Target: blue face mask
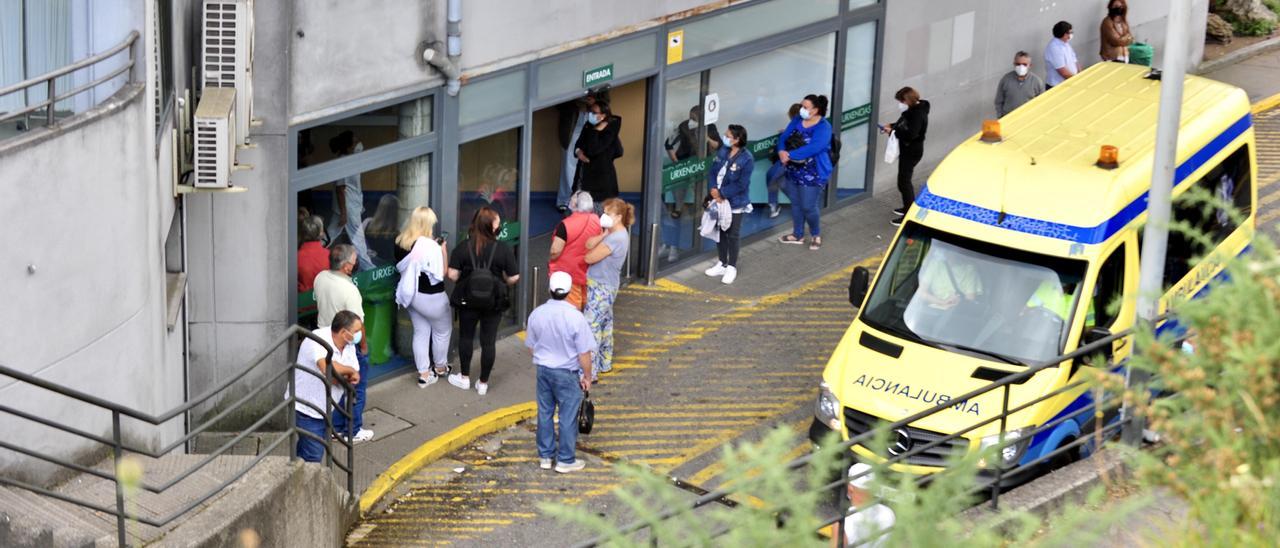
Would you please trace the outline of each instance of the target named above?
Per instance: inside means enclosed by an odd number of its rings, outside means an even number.
[[[363,331],[359,331],[354,333],[352,340],[352,344],[360,344],[363,335]]]
[[[588,119],[587,117],[588,122],[592,125],[597,125],[600,121],[600,117],[595,113],[593,112],[588,114]]]
[[[725,144],[728,145],[732,146],[733,145],[732,136],[728,133],[726,133],[722,135],[722,139]]]

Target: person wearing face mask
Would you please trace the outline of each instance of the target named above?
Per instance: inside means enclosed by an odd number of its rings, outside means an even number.
[[[613,161],[623,155],[623,148],[619,137],[621,118],[613,115],[609,105],[603,101],[597,101],[592,104],[587,120],[575,145],[575,154],[579,161],[577,172],[579,189],[589,192],[596,203],[601,203],[605,200],[619,195],[617,176]]]
[[[829,101],[825,96],[812,94],[803,98],[798,116],[792,120],[779,136],[777,148],[780,163],[784,163],[791,190],[793,232],[780,237],[779,242],[799,245],[805,243],[804,235],[806,223],[810,235],[809,250],[819,250],[822,243],[820,231],[820,203],[833,168],[830,156],[831,141],[833,133],[831,125],[825,118]]]
[[[564,161],[562,167],[556,201],[557,210],[564,216],[570,215],[569,199],[573,190],[578,160],[573,146],[580,136],[582,128],[586,125],[591,106],[595,101],[595,94],[587,93],[584,97],[558,106],[559,120],[558,136],[564,153]]]
[[[301,370],[294,370],[295,422],[297,427],[314,435],[316,439],[306,436],[298,436],[296,447],[297,456],[307,462],[320,462],[324,456],[325,448],[324,441],[328,435],[326,421],[323,412],[326,408],[326,397],[330,399],[335,433],[346,434],[345,429],[338,428],[338,419],[345,416],[341,410],[346,408],[339,403],[344,391],[338,377],[344,378],[349,383],[359,384],[366,381],[356,366],[356,346],[360,342],[364,328],[362,320],[356,313],[349,311],[340,311],[331,318],[331,324],[313,331],[315,335],[333,348],[333,354],[330,360],[328,349],[318,342],[309,338],[303,338],[295,361],[299,367],[324,376],[328,374],[327,370],[332,366],[334,381],[326,388],[324,380]],[[287,389],[283,395],[286,401],[291,397]]]
[[[1044,51],[1044,56],[1046,63],[1046,90],[1060,84],[1081,71],[1082,67],[1073,49],[1069,43],[1073,36],[1073,27],[1069,22],[1059,21],[1052,28],[1053,39],[1050,40]]]
[[[357,252],[359,270],[369,270],[375,267],[370,257],[362,224],[363,202],[363,193],[360,173],[346,177],[336,182],[333,195],[332,211],[336,212],[327,229],[329,242],[334,242],[344,232]],[[352,131],[348,130],[329,140],[330,150],[339,158],[364,151],[363,143],[356,139]]]
[[[914,188],[912,182],[913,170],[923,157],[923,146],[927,132],[930,103],[920,98],[919,92],[910,87],[903,87],[895,93],[898,108],[901,113],[899,119],[895,122],[881,127],[882,133],[892,133],[898,138],[900,154],[898,160],[897,185],[903,201],[902,207],[893,211],[895,216],[891,221],[892,225],[899,227],[914,200]]]
[[[1015,54],[1013,70],[1003,76],[998,85],[995,100],[996,117],[1003,117],[1045,91],[1044,82],[1036,75],[1030,72],[1031,59],[1028,53],[1024,51],[1020,51]]]
[[[747,132],[743,126],[734,124],[728,126],[728,130],[722,137],[726,146],[721,148],[708,171],[708,183],[711,201],[728,202],[732,215],[732,220],[728,228],[721,230],[717,241],[718,261],[704,273],[709,276],[722,276],[721,283],[730,284],[736,279],[736,266],[739,253],[741,227],[746,209],[750,202],[748,193],[754,162],[752,154],[744,149],[747,143]]]
[[[599,374],[610,371],[613,354],[614,303],[620,286],[621,274],[629,249],[630,240],[629,227],[633,224],[635,215],[633,206],[618,198],[611,198],[604,203],[600,223],[605,232],[587,240],[586,245],[588,250],[584,260],[589,264],[587,284],[587,301],[585,316],[597,343],[598,349],[593,355],[592,380],[596,380]]]
[[[360,346],[358,350],[353,352],[360,374],[360,381],[356,386],[352,406],[351,431],[355,433],[352,442],[361,442],[371,440],[375,432],[363,428],[363,412],[366,400],[368,364],[368,343],[364,335],[363,322],[364,314],[362,297],[351,276],[355,270],[357,261],[355,248],[347,244],[337,244],[330,248],[330,269],[318,274],[314,281],[314,295],[318,312],[317,326],[321,328],[330,327],[337,314],[347,310],[360,318],[361,325],[352,342]],[[347,429],[346,416],[335,415],[333,422],[335,431],[344,436]]]
[[[1102,21],[1100,30],[1101,42],[1100,56],[1103,61],[1128,62],[1128,46],[1134,42],[1127,19],[1127,5],[1125,0],[1111,0],[1108,4],[1108,14]]]

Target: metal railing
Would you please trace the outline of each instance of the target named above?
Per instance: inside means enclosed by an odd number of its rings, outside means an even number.
[[[0,476],[0,484],[12,486],[116,517],[119,546],[127,546],[126,524],[130,520],[154,527],[163,527],[198,507],[244,475],[283,443],[289,442],[290,460],[297,459],[296,442],[301,436],[324,443],[326,463],[346,473],[346,490],[354,494],[354,466],[352,406],[353,387],[344,377],[333,375],[333,367],[326,367],[324,374],[292,363],[272,374],[224,409],[193,428],[182,437],[157,450],[149,450],[124,442],[120,417],[128,417],[156,427],[180,417],[229,389],[245,376],[261,366],[283,345],[291,344],[290,351],[304,338],[314,341],[326,349],[326,363],[332,364],[333,348],[317,335],[295,324],[289,328],[240,372],[203,394],[161,414],[154,415],[125,406],[0,365],[0,375],[89,405],[96,409],[110,413],[112,426],[109,438],[2,404],[0,412],[11,415],[103,445],[112,451],[115,471],[107,472],[0,440],[0,447],[77,472],[115,483],[116,503],[113,508],[14,479]],[[162,493],[198,472],[247,437],[258,432],[270,419],[282,412],[286,413],[288,428],[262,449],[250,463],[171,513],[158,518],[150,518],[129,512],[125,504],[125,484],[120,475],[120,464],[127,452],[158,459],[180,448],[250,402],[269,387],[276,386],[283,376],[287,379],[288,396],[262,415],[256,422],[179,474],[161,483],[142,482],[137,486],[150,493]],[[324,408],[296,397],[296,372],[312,376],[328,385],[337,384],[343,388],[345,405],[336,410],[346,419],[346,435],[337,439],[346,452],[345,464],[334,460],[331,440],[335,439],[333,423],[334,411],[331,398],[326,397]],[[296,426],[295,407],[299,404],[322,414],[327,425],[324,440]]]
[[[1007,427],[1009,416],[1026,410],[1040,403],[1086,386],[1087,381],[1078,380],[1011,407],[1009,400],[1009,386],[1024,383],[1043,370],[1062,366],[1077,359],[1087,358],[1112,345],[1114,341],[1134,335],[1131,328],[1081,346],[1076,350],[1042,362],[1029,364],[1024,370],[1006,375],[988,384],[896,421],[882,421],[876,426],[839,444],[841,455],[850,455],[854,446],[860,446],[877,454],[874,470],[900,464],[911,466],[911,458],[940,447],[946,448],[953,441],[962,440],[966,455],[972,446],[967,434],[993,423],[999,422],[999,442],[981,449],[996,458],[995,465],[987,467],[985,474],[980,474],[971,495],[990,490],[989,503],[993,509],[998,508],[1000,495],[1006,478],[1016,474],[1031,472],[1054,458],[1092,442],[1098,444],[1115,436],[1123,428],[1141,428],[1143,424],[1124,408],[1122,396],[1112,394],[1025,431],[1020,438],[1009,437]],[[959,402],[967,402],[997,390],[1003,390],[1001,412],[997,415],[983,419],[963,429],[936,437],[923,444],[916,444],[898,454],[884,454],[871,448],[869,443],[883,433],[912,428],[914,422],[953,409]],[[1003,448],[1025,441],[1029,447],[1036,434],[1051,430],[1066,421],[1089,413],[1101,417],[1118,412],[1118,417],[1103,421],[1095,430],[1036,458],[1007,467],[999,459]],[[740,482],[732,487],[724,487],[709,491],[683,506],[666,509],[649,520],[636,521],[619,528],[618,533],[622,535],[645,533],[652,546],[659,544],[653,527],[682,513],[714,503],[723,503],[750,482]],[[872,502],[848,513],[842,512],[817,524],[817,528],[841,523],[845,517],[881,502],[884,496],[872,496]],[[818,491],[827,492],[852,483],[874,471],[868,471],[851,477],[841,473],[842,478],[819,487]],[[815,454],[811,453],[784,464],[786,471],[794,471],[809,466]],[[607,542],[608,537],[598,537],[576,545],[583,548],[599,546]],[[915,480],[922,485],[932,480],[932,476],[920,476]],[[729,532],[728,527],[714,532],[717,537]],[[839,412],[843,414],[847,408],[842,407]],[[867,538],[858,543],[875,540]],[[940,473],[947,473],[945,466]]]
[[[55,124],[55,112],[57,103],[94,88],[128,72],[132,81],[132,69],[135,63],[134,46],[140,35],[136,30],[130,32],[122,42],[104,52],[75,62],[45,74],[24,80],[0,89],[0,97],[19,92],[25,92],[34,87],[44,85],[46,92],[45,100],[12,112],[0,113],[0,123],[26,116],[43,108],[45,109],[45,127]],[[61,94],[57,94],[56,83],[57,79],[106,60],[127,49],[129,53],[123,65],[103,76]]]

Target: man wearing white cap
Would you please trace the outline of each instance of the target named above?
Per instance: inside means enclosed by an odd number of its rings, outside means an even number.
[[[549,281],[550,300],[536,308],[528,317],[525,344],[532,351],[533,362],[537,369],[536,398],[538,410],[536,436],[541,469],[551,469],[554,462],[556,472],[567,473],[585,468],[585,462],[575,458],[577,430],[577,414],[585,391],[590,389],[592,374],[592,354],[597,348],[597,342],[584,315],[573,305],[565,301],[572,289],[572,276],[566,272],[553,272]],[[556,427],[552,420],[558,406],[559,410],[558,446]]]
[[[873,498],[869,491],[873,480],[872,466],[863,463],[856,463],[849,468],[848,475],[851,480],[847,487],[847,492],[851,507],[843,522],[843,543],[836,542],[837,545],[877,548],[886,544],[889,530],[893,527],[896,520],[895,512],[887,506],[878,502],[869,505]]]

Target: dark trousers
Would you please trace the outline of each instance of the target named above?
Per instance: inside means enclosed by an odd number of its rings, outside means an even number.
[[[363,428],[363,411],[365,407],[368,378],[370,371],[370,367],[367,354],[362,353],[357,349],[358,364],[360,375],[360,380],[354,388],[354,399],[352,403],[352,421],[350,435],[354,436]],[[341,410],[334,409],[333,416],[334,433],[347,437],[347,419]],[[339,403],[341,409],[346,409],[346,396],[344,396]]]
[[[904,209],[909,209],[914,200],[915,194],[912,182],[913,172],[915,168],[922,158],[922,153],[910,154],[905,153],[900,156],[898,161],[897,184],[898,189],[901,195]]]
[[[325,452],[325,445],[323,441],[327,436],[325,420],[311,417],[295,410],[295,423],[298,429],[308,432],[317,436],[319,439],[310,438],[299,433],[296,448],[296,453],[298,457],[307,462],[321,462]]]
[[[460,363],[460,373],[464,376],[470,376],[470,365],[473,352],[473,341],[476,335],[476,329],[478,323],[481,349],[481,369],[479,381],[487,383],[495,361],[495,346],[498,329],[502,316],[502,311],[476,311],[463,308],[458,308],[459,322],[459,335],[458,348]]]
[[[718,256],[721,263],[727,266],[736,266],[740,248],[740,233],[743,215],[742,213],[733,213],[730,227],[726,230],[719,231],[719,239],[717,243]]]

